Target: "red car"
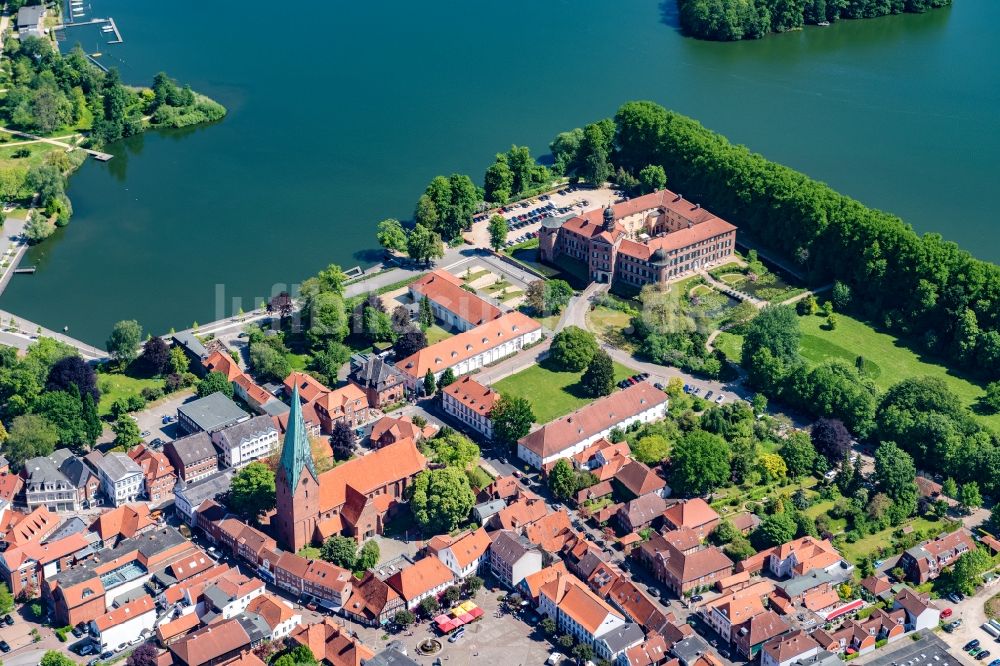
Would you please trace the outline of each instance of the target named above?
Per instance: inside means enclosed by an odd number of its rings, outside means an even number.
[[[946,608],[941,612],[940,617],[943,619],[950,618],[953,613],[953,609],[951,608]]]

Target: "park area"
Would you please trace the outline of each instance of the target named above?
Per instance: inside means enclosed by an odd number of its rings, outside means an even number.
[[[577,409],[593,401],[592,397],[584,395],[579,384],[583,372],[559,371],[553,369],[549,363],[543,362],[495,383],[493,387],[500,393],[524,397],[531,402],[537,423],[546,423]],[[616,383],[634,374],[631,370],[615,362],[614,366]]]
[[[884,391],[906,378],[928,376],[940,378],[970,408],[981,422],[1000,432],[1000,415],[981,414],[975,407],[985,391],[981,386],[933,359],[919,354],[909,347],[904,340],[894,335],[878,331],[860,320],[838,313],[837,326],[830,331],[825,317],[818,315],[806,315],[799,318],[801,334],[800,353],[809,364],[816,365],[828,360],[838,359],[854,366],[859,356],[863,357],[865,373]],[[739,363],[743,337],[733,332],[722,332],[714,340],[714,345],[725,353],[729,360]]]

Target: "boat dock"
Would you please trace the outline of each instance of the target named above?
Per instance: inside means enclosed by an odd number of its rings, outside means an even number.
[[[61,32],[67,28],[90,26],[103,24],[101,31],[109,36],[113,35],[113,39],[108,40],[106,44],[121,44],[124,40],[112,16],[107,18],[95,18],[84,21],[73,21],[56,26],[54,30],[60,31],[57,37],[58,42],[66,38]],[[70,14],[74,19],[81,14],[74,12]]]
[[[36,272],[36,267],[32,266],[30,267],[21,268],[17,268],[13,271],[15,275],[16,274],[32,274]]]
[[[103,152],[71,145],[55,139],[51,139],[11,129],[0,127],[0,131],[9,134],[43,142],[58,146],[64,148],[68,152],[75,150],[82,150],[99,161],[106,162],[113,158],[113,155]]]

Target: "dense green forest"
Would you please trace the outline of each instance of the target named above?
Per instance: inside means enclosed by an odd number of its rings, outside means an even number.
[[[742,233],[795,260],[816,284],[839,280],[839,301],[864,318],[918,341],[924,349],[986,379],[1000,379],[1000,266],[977,259],[935,233],[919,235],[898,217],[866,206],[801,173],[771,161],[703,127],[698,122],[650,102],[629,102],[621,107],[613,120],[606,119],[584,129],[581,135],[598,134],[607,138],[604,142],[569,142],[563,133],[552,144],[554,156],[567,175],[586,178],[615,172],[635,175],[649,165],[663,166],[672,189],[737,225]]]
[[[726,41],[760,38],[770,32],[783,32],[801,27],[805,24],[816,24],[844,19],[868,18],[906,12],[921,13],[930,9],[950,5],[952,0],[677,0],[681,26],[686,34],[703,39]]]

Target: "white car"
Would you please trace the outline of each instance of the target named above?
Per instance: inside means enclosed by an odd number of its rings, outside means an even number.
[[[723,394],[719,394],[715,399],[716,404],[722,404],[724,401],[725,397]]]

